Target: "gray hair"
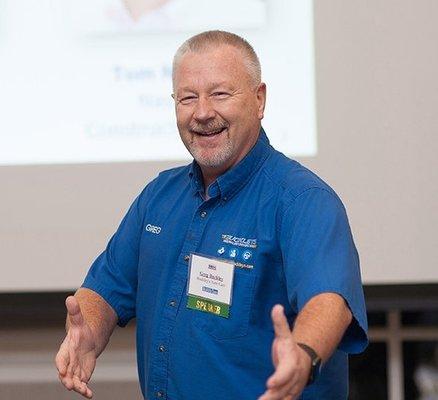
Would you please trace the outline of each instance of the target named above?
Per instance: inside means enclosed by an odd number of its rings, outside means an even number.
[[[174,75],[181,58],[188,52],[199,52],[222,45],[229,45],[241,51],[250,77],[252,82],[256,87],[261,81],[261,65],[258,57],[252,46],[243,38],[233,33],[217,30],[203,32],[192,37],[187,40],[179,47],[174,56],[172,70],[172,79],[174,82]]]

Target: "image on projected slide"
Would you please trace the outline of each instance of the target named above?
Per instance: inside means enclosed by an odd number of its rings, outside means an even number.
[[[0,120],[0,165],[77,163],[133,161],[190,160],[190,156],[180,140],[176,126],[172,93],[172,58],[179,45],[190,36],[207,29],[220,29],[232,31],[246,38],[256,49],[262,64],[262,78],[268,89],[268,99],[263,125],[273,145],[289,156],[314,156],[317,152],[314,81],[313,9],[311,0],[210,0],[96,0],[92,1],[44,0],[0,0],[0,106],[3,114]]]
[[[127,33],[168,32],[190,31],[208,29],[213,25],[220,26],[224,29],[236,29],[259,28],[265,25],[266,19],[266,0],[169,0],[98,0],[91,2],[76,1],[70,4],[70,15],[76,27],[81,27],[85,32],[94,33],[114,33],[123,32]]]

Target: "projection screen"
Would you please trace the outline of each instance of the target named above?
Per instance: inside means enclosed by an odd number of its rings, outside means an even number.
[[[434,76],[434,66],[438,66],[438,55],[431,55],[434,40],[425,34],[420,46],[402,27],[410,15],[375,15],[361,3],[346,4],[349,15],[365,16],[356,20],[342,20],[343,10],[332,9],[326,3],[297,0],[222,0],[206,2],[202,0],[100,0],[92,2],[0,0],[0,182],[1,186],[0,237],[1,292],[46,291],[70,290],[78,287],[91,263],[102,250],[132,201],[142,188],[162,170],[190,162],[190,157],[181,143],[176,129],[172,98],[171,71],[172,56],[183,40],[205,29],[226,29],[242,35],[253,44],[259,55],[268,92],[268,102],[263,125],[273,146],[310,167],[335,188],[345,203],[361,258],[364,283],[393,283],[438,282],[438,271],[435,259],[437,214],[436,210],[437,188],[427,183],[438,177],[430,166],[435,158],[433,148],[423,143],[437,143],[430,127],[438,128],[436,117],[417,124],[433,108],[417,108],[399,94],[414,85],[433,103],[436,93],[411,67],[398,43],[401,37],[406,46],[415,47],[417,59],[429,59],[422,76]],[[388,17],[397,26],[397,35],[382,35]]]

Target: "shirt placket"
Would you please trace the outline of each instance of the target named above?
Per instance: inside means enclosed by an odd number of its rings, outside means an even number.
[[[204,232],[208,222],[214,210],[218,203],[214,198],[204,202],[198,195],[196,199],[198,206],[194,214],[178,258],[175,273],[169,289],[165,305],[153,343],[153,357],[151,365],[152,377],[150,386],[153,393],[153,398],[158,399],[167,399],[168,395],[167,391],[168,383],[169,353],[169,347],[172,333],[176,320],[181,301],[185,298],[184,291],[186,287],[188,271],[188,264],[191,253],[195,253],[198,249]]]

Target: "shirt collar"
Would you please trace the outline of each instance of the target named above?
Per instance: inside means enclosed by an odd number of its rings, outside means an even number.
[[[244,158],[235,166],[227,171],[216,179],[209,187],[208,191],[209,197],[215,197],[220,195],[223,200],[227,200],[240,190],[249,180],[254,173],[259,169],[268,156],[271,150],[271,146],[264,130],[261,127],[257,142]],[[201,170],[195,159],[190,166],[189,175],[191,179],[191,184],[195,192],[204,193],[203,181]]]

